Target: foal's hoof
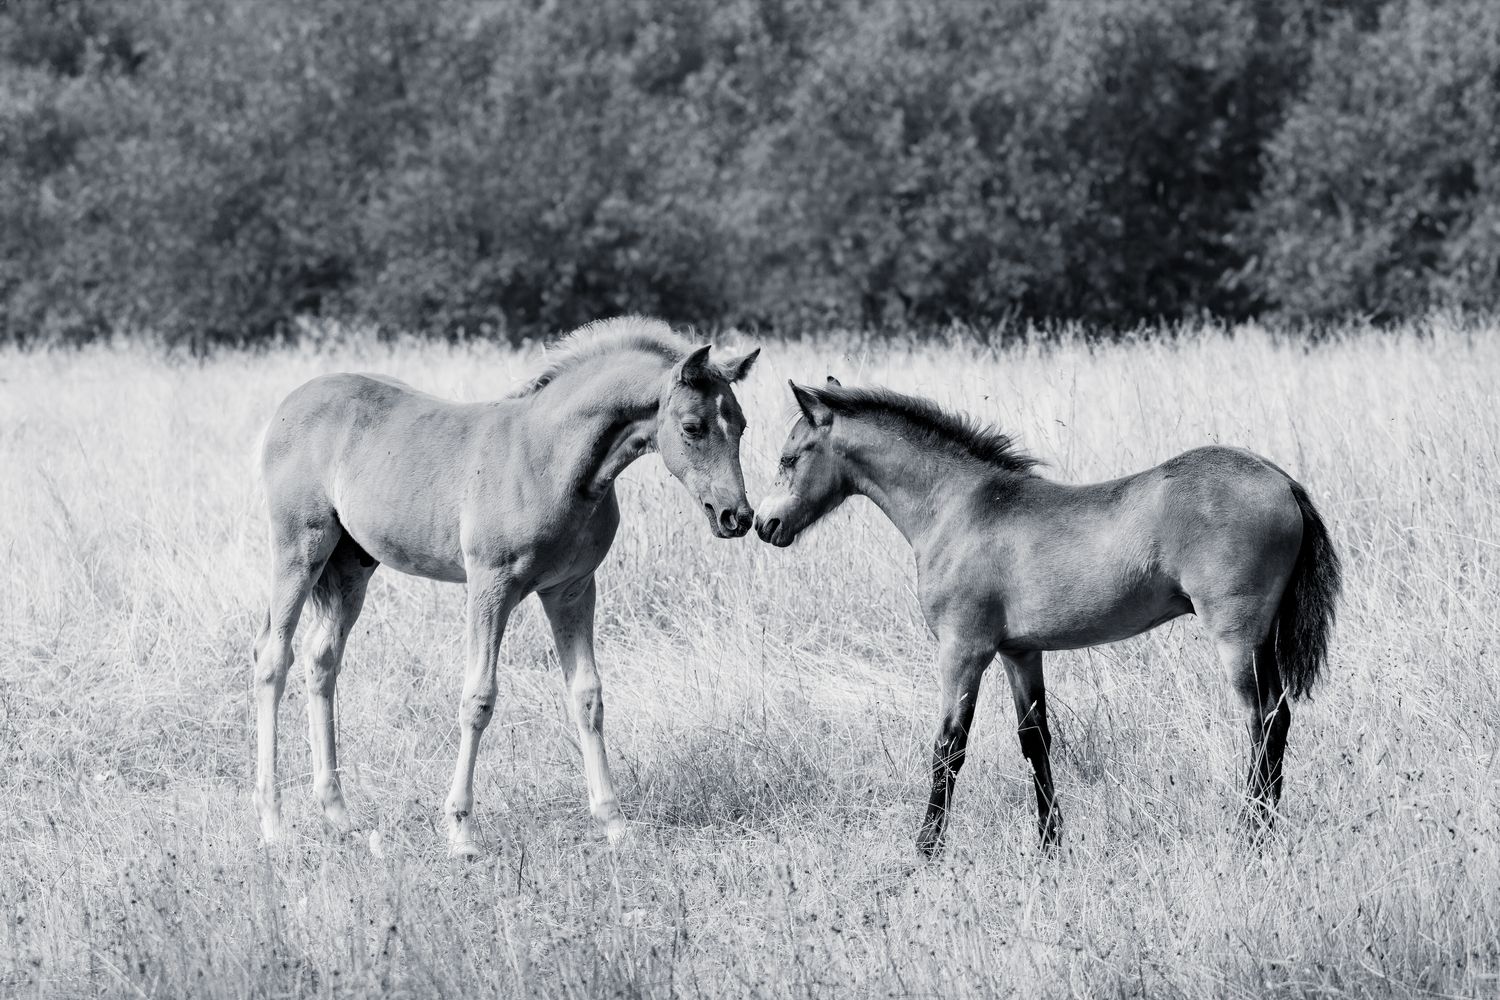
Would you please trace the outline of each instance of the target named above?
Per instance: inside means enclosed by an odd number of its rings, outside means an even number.
[[[931,831],[924,829],[919,835],[916,842],[916,848],[923,861],[932,861],[939,857],[943,850],[943,840],[942,833],[938,831]]]
[[[260,821],[260,829],[262,842],[266,844],[274,844],[283,840],[285,835],[285,829],[279,814],[262,814]]]
[[[1275,837],[1275,830],[1272,817],[1267,816],[1245,815],[1241,821],[1241,830],[1247,844],[1252,850],[1259,851],[1264,849]]]
[[[611,847],[628,839],[628,830],[625,819],[616,800],[611,799],[603,803],[591,806],[590,812]]]
[[[339,801],[325,806],[323,810],[323,818],[327,826],[335,832],[341,834],[351,832],[353,824],[347,808],[343,802]]]
[[[1061,850],[1061,843],[1060,818],[1055,816],[1051,821],[1043,823],[1039,829],[1040,843],[1043,856],[1051,858],[1058,856]]]
[[[456,860],[473,861],[483,857],[483,852],[478,843],[472,840],[461,840],[450,843],[449,852],[449,858]]]

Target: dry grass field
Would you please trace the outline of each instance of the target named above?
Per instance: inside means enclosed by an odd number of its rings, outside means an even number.
[[[632,836],[612,849],[593,832],[555,659],[534,600],[517,612],[505,642],[501,705],[481,751],[476,807],[491,856],[474,864],[447,860],[440,811],[456,749],[462,588],[377,573],[338,690],[341,751],[357,835],[326,833],[311,804],[300,667],[282,707],[288,842],[260,845],[249,796],[253,738],[249,648],[266,596],[264,522],[250,469],[253,441],[281,395],[314,374],[340,369],[381,370],[448,397],[499,396],[536,363],[535,351],[342,341],[305,349],[174,363],[137,347],[0,356],[0,992],[8,997],[672,997],[1496,997],[1500,982],[1500,328],[1439,320],[1400,334],[1350,333],[1309,351],[1253,329],[1184,331],[1174,339],[1094,347],[1077,341],[1002,350],[943,344],[771,344],[740,395],[751,421],[743,458],[752,501],[767,488],[790,411],[785,378],[885,383],[967,409],[1017,434],[1055,477],[1086,481],[1134,471],[1202,442],[1240,443],[1275,459],[1310,488],[1344,557],[1347,590],[1324,684],[1293,718],[1283,824],[1261,853],[1248,851],[1235,826],[1247,741],[1239,708],[1196,621],[1184,618],[1128,643],[1050,657],[1049,678],[1066,851],[1052,859],[1037,851],[1031,785],[998,671],[988,681],[942,862],[912,868],[937,696],[906,544],[869,502],[856,499],[791,549],[713,539],[687,493],[649,456],[621,480],[622,535],[601,572],[599,639],[609,744]]]

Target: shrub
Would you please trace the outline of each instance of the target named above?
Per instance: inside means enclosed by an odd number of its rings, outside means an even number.
[[[505,8],[469,28],[469,44],[484,54],[489,70],[450,89],[426,135],[403,146],[395,166],[378,183],[361,230],[369,250],[356,300],[366,315],[388,326],[463,332],[556,330],[627,309],[666,314],[681,320],[713,321],[730,309],[720,277],[716,218],[708,199],[712,157],[681,84],[697,63],[704,15],[697,3],[587,7]]]
[[[1374,30],[1363,32],[1351,17],[1338,20],[1318,44],[1307,87],[1268,149],[1268,175],[1251,225],[1261,250],[1257,278],[1267,298],[1288,315],[1322,317],[1359,313],[1378,320],[1410,316],[1447,302],[1488,309],[1500,304],[1500,138],[1500,9],[1485,0],[1456,0],[1446,3],[1395,2],[1384,9]]]
[[[788,274],[772,282],[773,301],[810,305],[825,315],[865,322],[994,318],[1015,312],[1116,322],[1207,309],[1238,314],[1249,306],[1241,292],[1220,279],[1241,267],[1246,255],[1232,239],[1259,177],[1258,152],[1299,74],[1300,22],[1292,5],[1225,3],[1205,5],[1183,0],[1090,4],[891,3],[849,8],[845,30],[830,33],[792,100],[794,114],[761,152],[761,165],[782,164],[780,204],[793,205],[795,251],[786,253]]]
[[[1494,209],[1498,13],[1484,0],[1097,0],[725,0],[631,0],[602,7],[503,0],[22,0],[0,8],[0,340],[82,340],[123,329],[199,346],[273,337],[307,314],[458,335],[523,337],[634,309],[688,322],[809,326],[1080,318],[1106,328],[1200,312],[1403,315],[1443,302],[1493,307],[1500,209]]]

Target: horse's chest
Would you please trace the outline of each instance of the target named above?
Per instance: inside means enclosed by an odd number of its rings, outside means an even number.
[[[594,536],[590,537],[560,540],[538,550],[538,565],[541,570],[540,579],[542,585],[560,580],[572,579],[592,573],[604,559],[608,552],[610,540]]]
[[[538,571],[538,587],[543,588],[592,574],[606,556],[613,542],[618,526],[618,514],[611,497],[598,509],[576,519],[570,527],[566,525],[538,540],[534,555]]]

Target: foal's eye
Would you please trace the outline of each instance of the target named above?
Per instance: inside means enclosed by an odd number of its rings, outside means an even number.
[[[699,438],[704,434],[705,428],[704,424],[697,422],[687,422],[682,425],[682,430],[685,436],[689,438]]]

